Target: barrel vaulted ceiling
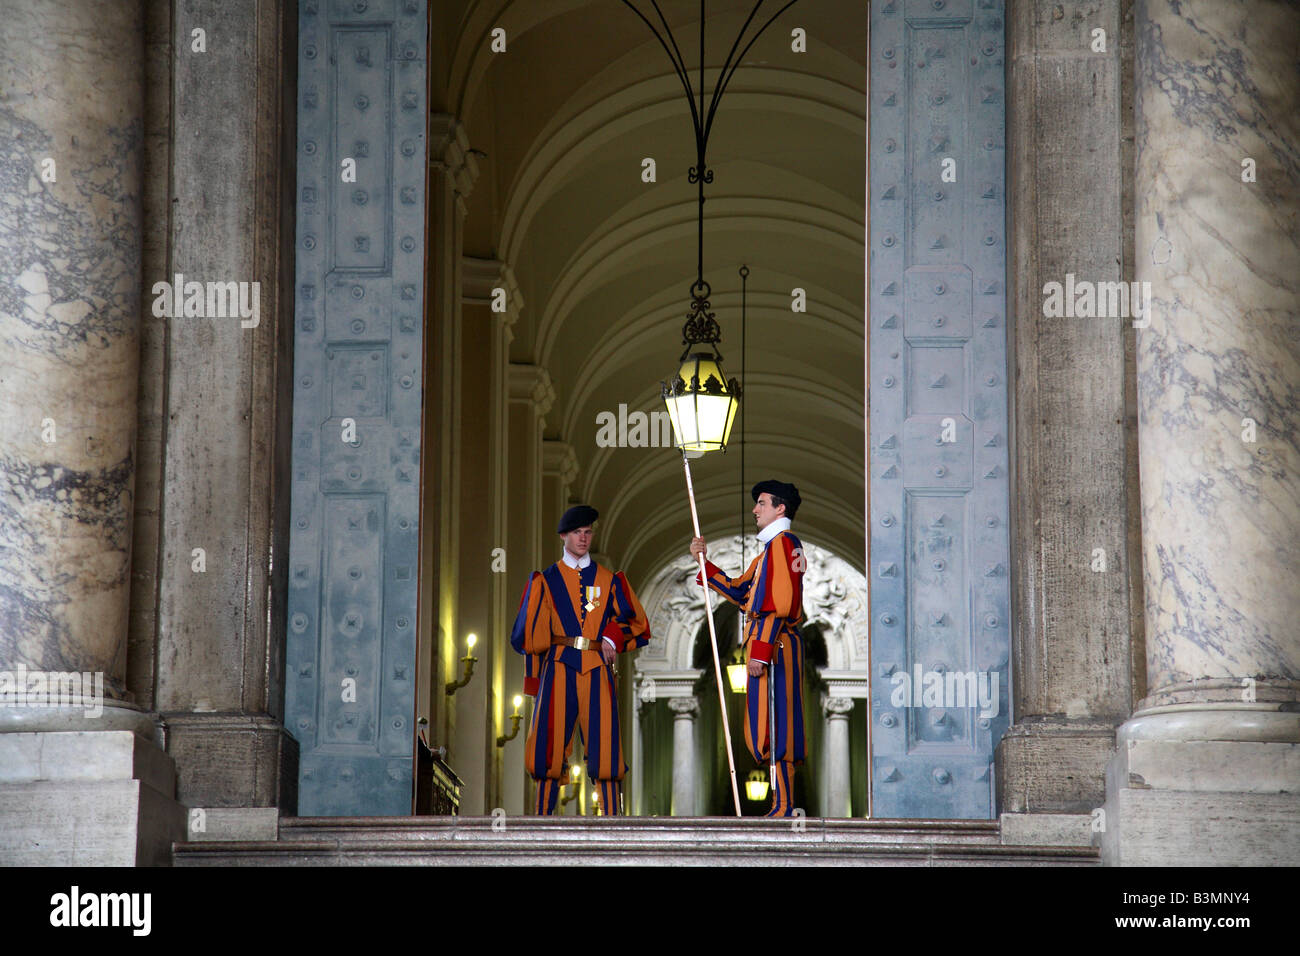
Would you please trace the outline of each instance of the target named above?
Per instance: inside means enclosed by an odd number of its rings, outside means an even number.
[[[696,157],[686,97],[664,51],[642,22],[619,0],[491,0],[436,4],[432,63],[434,107],[462,118],[472,147],[484,153],[465,222],[465,254],[510,263],[524,299],[509,359],[545,367],[557,392],[544,435],[573,445],[581,469],[572,495],[601,509],[596,548],[635,580],[646,579],[687,547],[691,525],[679,452],[666,448],[598,447],[598,413],[661,409],[657,384],[675,370],[696,258],[696,192],[685,176]],[[865,557],[865,390],[864,280],[867,3],[844,0],[802,0],[784,13],[747,53],[723,100],[709,142],[708,163],[716,178],[706,190],[704,260],[728,375],[741,374],[740,264],[749,265],[744,410],[745,461],[742,479],[739,424],[726,454],[713,453],[692,463],[705,536],[733,535],[750,506],[746,489],[762,477],[796,482],[804,498],[795,530],[863,570]],[[753,6],[751,0],[709,0],[706,9],[706,91],[711,92],[722,60]],[[660,0],[698,87],[699,0]],[[490,34],[497,26],[506,30],[507,52],[491,53]],[[791,289],[807,291],[807,313],[791,312]],[[806,30],[807,53],[791,51],[791,30]],[[641,181],[645,157],[656,160],[657,183]],[[767,0],[761,21],[784,5]],[[649,0],[636,1],[654,19]]]

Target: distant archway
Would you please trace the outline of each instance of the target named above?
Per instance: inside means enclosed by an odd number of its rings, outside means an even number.
[[[697,637],[706,623],[702,591],[695,583],[696,567],[686,554],[654,573],[641,593],[655,639],[639,653],[633,668],[638,717],[632,724],[634,812],[684,815],[685,779],[693,780],[697,795],[687,814],[709,811],[713,802],[710,785],[715,756],[725,764],[717,718],[716,690],[697,686],[709,670],[697,662]],[[820,683],[810,680],[805,690],[810,718],[821,710],[826,718],[850,721],[849,753],[830,754],[820,746],[810,753],[810,771],[818,792],[809,795],[815,811],[824,815],[865,815],[868,760],[866,743],[868,606],[866,577],[834,551],[803,541],[808,563],[804,581],[804,608],[808,628],[819,633],[826,646],[826,666],[816,668]],[[757,554],[753,539],[748,539],[742,559],[742,538],[735,536],[710,543],[710,560],[735,574]],[[733,715],[733,744],[741,758],[736,766],[742,779],[750,768],[740,738],[740,724]],[[693,722],[694,750],[685,753],[681,732],[675,738],[673,725],[684,719]],[[850,793],[829,793],[830,780],[847,779]],[[837,778],[827,761],[845,761]],[[854,777],[842,771],[852,764]],[[679,789],[676,805],[669,797]],[[721,615],[715,602],[715,621]]]

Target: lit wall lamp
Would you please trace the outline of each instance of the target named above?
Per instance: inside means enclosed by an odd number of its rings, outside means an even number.
[[[600,815],[599,798],[599,791],[596,789],[592,789],[592,804],[590,812],[590,815],[596,816]]]
[[[571,784],[568,795],[561,795],[560,802],[561,808],[565,807],[571,802],[579,797],[581,793],[581,785],[582,769],[579,764],[573,764],[570,770]]]
[[[504,747],[507,742],[515,739],[519,732],[522,716],[519,712],[523,699],[521,695],[515,695],[513,699],[514,712],[510,718],[512,722],[512,731],[507,735],[498,736],[496,742],[498,747]]]
[[[767,771],[757,769],[750,772],[745,785],[747,799],[754,802],[761,802],[767,800],[770,786]]]
[[[726,668],[729,684],[733,693],[742,694],[747,692],[748,670],[747,665],[744,660],[743,651],[737,647],[732,653],[732,662]]]
[[[463,674],[460,680],[446,682],[446,692],[448,696],[454,695],[457,689],[466,686],[470,681],[473,675],[473,666],[477,660],[473,655],[473,649],[477,641],[477,635],[471,632],[467,637],[467,654],[461,661],[463,665]]]

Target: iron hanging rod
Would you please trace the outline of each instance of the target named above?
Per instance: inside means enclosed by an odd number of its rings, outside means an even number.
[[[703,72],[703,52],[704,4],[701,0],[701,56],[700,61],[701,83],[699,108],[696,104],[696,93],[690,81],[689,70],[657,0],[650,1],[663,26],[668,41],[631,0],[620,0],[633,11],[652,33],[665,51],[686,93],[696,136],[697,153],[700,158],[700,175],[704,174],[703,161],[713,120],[722,96],[744,57],[756,41],[778,17],[799,0],[790,0],[770,17],[749,40],[737,58],[735,54],[749,27],[761,9],[765,0],[757,0],[736,38],[719,73],[719,80],[710,98],[707,114],[701,115],[704,109]]]
[[[688,182],[698,187],[697,233],[697,278],[690,288],[692,304],[683,332],[683,341],[689,348],[691,343],[709,342],[716,346],[719,336],[716,320],[709,310],[711,289],[704,279],[703,258],[705,185],[713,183],[713,172],[707,166],[707,143],[721,98],[749,50],[778,17],[798,1],[789,0],[760,27],[741,49],[741,44],[766,0],[757,0],[737,35],[719,71],[706,113],[705,108],[705,0],[700,0],[699,75],[698,108],[687,65],[658,0],[649,0],[665,33],[660,33],[648,17],[630,0],[621,1],[641,19],[665,51],[686,94],[696,140],[697,162],[688,171]]]
[[[684,67],[684,60],[679,60],[680,54],[670,29],[667,34],[673,45],[672,50],[646,16],[629,0],[621,1],[640,18],[662,46],[686,92],[696,133],[697,153],[702,145],[702,128],[695,104],[695,95]],[[667,24],[657,4],[652,2],[667,30]]]
[[[757,40],[780,15],[799,0],[790,0],[782,8],[774,13],[750,40],[733,65],[730,54],[725,62],[712,98],[703,135],[706,143],[717,107],[722,95],[745,55]],[[733,46],[732,53],[739,43],[749,23],[762,5],[763,0],[759,0]],[[725,72],[730,65],[730,73]]]

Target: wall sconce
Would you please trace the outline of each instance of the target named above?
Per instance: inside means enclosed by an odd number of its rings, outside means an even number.
[[[767,800],[770,786],[767,771],[755,769],[749,773],[745,786],[746,796],[749,801],[760,802]]]
[[[473,676],[473,666],[476,662],[477,658],[473,656],[473,649],[477,641],[477,635],[471,632],[467,637],[467,654],[461,661],[463,665],[463,674],[460,680],[446,682],[446,692],[448,696],[454,695],[457,689],[466,686]]]
[[[733,651],[732,662],[726,668],[729,684],[733,693],[742,694],[746,693],[748,680],[747,665],[744,661],[742,649],[738,648]]]
[[[590,812],[590,815],[596,816],[600,815],[599,796],[599,791],[596,789],[592,789],[592,804]]]
[[[512,722],[512,731],[507,735],[498,736],[496,743],[498,747],[504,747],[507,742],[515,739],[519,732],[522,716],[519,712],[523,699],[521,695],[515,695],[513,699],[514,712],[510,718]]]
[[[564,808],[581,794],[581,785],[582,769],[580,764],[573,764],[570,769],[571,784],[569,795],[561,795],[560,802],[561,808]]]

